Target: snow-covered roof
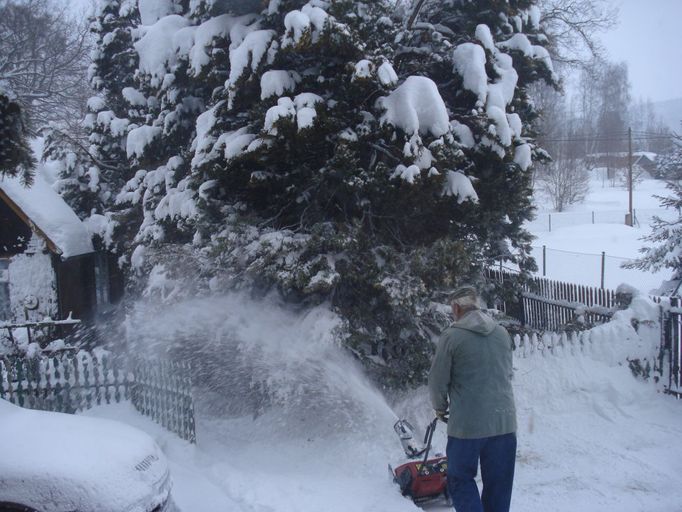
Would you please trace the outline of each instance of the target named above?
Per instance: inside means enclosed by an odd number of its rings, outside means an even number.
[[[652,161],[655,161],[657,157],[657,153],[643,151],[633,152],[633,156],[638,157],[645,157]]]
[[[0,200],[5,200],[16,213],[30,221],[34,230],[47,241],[50,248],[66,258],[94,252],[91,238],[85,226],[57,192],[56,193],[40,174],[36,172],[33,185],[29,188],[24,187],[19,178],[0,177]]]

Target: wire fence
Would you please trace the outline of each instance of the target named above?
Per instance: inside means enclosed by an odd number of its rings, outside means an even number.
[[[594,210],[596,211],[574,212],[563,212],[541,213],[533,220],[526,224],[527,229],[532,232],[551,232],[556,229],[584,224],[626,224],[626,216],[627,212],[623,210]],[[672,220],[676,217],[676,212],[666,209],[633,209],[634,225],[639,227],[651,225],[654,217],[658,217],[665,220]]]
[[[654,272],[644,272],[640,270],[624,268],[623,264],[633,262],[636,258],[630,258],[620,255],[612,255],[605,252],[597,253],[570,251],[537,245],[532,247],[531,253],[538,266],[537,276],[564,281],[576,282],[583,285],[595,286],[603,288],[615,288],[622,283],[627,283],[639,289],[649,292],[660,287],[661,283],[670,277],[665,270]]]

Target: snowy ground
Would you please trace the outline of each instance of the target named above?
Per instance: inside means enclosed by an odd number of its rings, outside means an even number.
[[[423,430],[432,415],[424,388],[388,401],[369,384],[352,361],[325,334],[336,320],[321,307],[303,316],[284,310],[272,301],[256,302],[236,296],[210,302],[199,300],[168,309],[136,334],[144,339],[156,332],[165,344],[175,332],[199,332],[195,323],[218,335],[215,339],[201,342],[223,344],[236,340],[240,354],[258,354],[258,372],[284,393],[276,406],[259,416],[219,413],[220,405],[245,401],[230,373],[248,382],[244,366],[222,369],[226,377],[223,387],[215,380],[214,394],[197,392],[197,446],[190,446],[135,412],[129,404],[95,408],[85,414],[118,419],[142,428],[155,437],[171,461],[177,503],[183,512],[405,512],[418,510],[411,502],[401,497],[388,477],[387,464],[401,462],[402,449],[391,427],[399,415]],[[628,318],[617,328],[603,326],[611,335],[605,342],[588,347],[587,352],[553,354],[536,351],[524,358],[517,350],[515,364],[515,388],[519,419],[519,448],[513,510],[528,512],[641,512],[682,512],[680,440],[682,436],[682,403],[658,393],[652,384],[636,380],[627,367],[617,363],[627,354],[639,354],[627,333],[633,331]],[[435,450],[443,451],[446,439],[442,424],[435,438]],[[658,333],[650,334],[643,353],[657,345]]]
[[[538,194],[536,198],[538,205],[538,215],[536,220],[529,224],[529,229],[536,237],[533,254],[539,266],[539,275],[542,275],[542,245],[546,246],[546,278],[599,287],[601,279],[601,253],[605,251],[605,287],[614,289],[623,281],[648,293],[659,287],[662,281],[670,278],[670,270],[654,273],[623,269],[620,265],[639,256],[639,249],[646,243],[640,239],[650,232],[651,216],[656,215],[668,218],[675,213],[661,209],[656,195],[668,195],[664,181],[649,179],[635,185],[633,200],[638,225],[630,228],[623,223],[628,207],[628,194],[626,189],[618,185],[613,187],[597,173],[590,183],[590,192],[583,203],[572,205],[567,212],[558,213],[549,211],[549,201]],[[549,231],[549,215],[553,229]]]
[[[244,357],[240,367],[225,368],[224,388],[215,380],[215,394],[197,396],[197,446],[189,445],[137,413],[129,404],[98,407],[85,414],[118,419],[139,427],[154,436],[169,457],[175,484],[174,497],[183,512],[406,512],[419,510],[408,500],[401,497],[388,477],[387,464],[401,462],[401,446],[391,427],[397,417],[406,417],[421,429],[429,422],[431,413],[424,388],[387,401],[368,382],[328,335],[337,319],[322,307],[303,316],[286,311],[272,301],[254,302],[237,296],[211,301],[195,301],[154,312],[138,311],[136,336],[157,349],[172,340],[200,338],[207,351],[196,357],[233,351]],[[682,472],[682,403],[657,392],[653,384],[637,380],[623,364],[625,336],[616,332],[603,345],[584,352],[516,354],[514,383],[519,417],[519,447],[512,510],[527,512],[682,512],[682,487],[679,483]],[[537,229],[538,241],[551,249],[635,257],[645,228],[629,228],[617,224],[577,221],[581,211],[615,211],[626,209],[627,195],[622,189],[601,188],[597,180],[585,204],[574,209],[574,220],[549,232]],[[277,406],[256,417],[237,412],[220,413],[216,403],[244,400],[240,390],[253,370],[262,373],[267,382],[284,391]],[[584,261],[549,260],[548,276],[594,285],[595,276]],[[626,280],[647,291],[659,284],[660,277],[611,269],[607,274],[607,287]],[[641,209],[658,207],[652,194],[664,192],[660,182],[648,181],[638,187],[635,200]],[[436,451],[443,451],[446,439],[442,424],[434,440]],[[656,346],[657,336],[649,336],[649,348]],[[449,510],[446,506],[435,505],[430,510]],[[620,327],[630,330],[629,320]]]
[[[658,393],[650,386],[635,380],[626,368],[595,363],[583,357],[552,356],[518,360],[516,390],[520,424],[516,482],[512,510],[532,512],[616,511],[623,512],[677,512],[682,510],[680,440],[682,436],[682,404]],[[413,511],[418,509],[399,495],[387,476],[386,463],[400,458],[401,448],[391,429],[393,419],[389,413],[349,431],[344,425],[323,435],[308,432],[309,422],[324,422],[324,413],[299,424],[278,424],[277,415],[229,420],[199,417],[198,446],[187,445],[139,414],[128,404],[101,407],[87,412],[91,415],[127,421],[153,435],[170,458],[176,502],[184,512],[322,512],[380,512]],[[422,391],[410,397],[420,417],[426,419],[426,395]],[[435,444],[444,448],[443,426]],[[444,510],[448,507],[430,507],[434,510]]]

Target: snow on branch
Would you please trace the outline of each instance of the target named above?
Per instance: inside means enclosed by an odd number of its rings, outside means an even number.
[[[397,88],[389,95],[378,100],[377,106],[385,111],[381,119],[382,124],[390,124],[401,129],[407,134],[412,135],[417,133],[426,134],[431,133],[434,137],[439,137],[449,132],[449,118],[447,109],[435,83],[431,79],[420,76],[410,76]]]

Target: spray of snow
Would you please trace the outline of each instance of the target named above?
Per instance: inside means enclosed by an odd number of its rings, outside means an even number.
[[[339,345],[336,333],[342,320],[324,305],[305,311],[293,311],[271,297],[255,301],[239,293],[221,297],[189,300],[178,304],[162,307],[152,305],[153,301],[137,305],[128,322],[129,338],[135,340],[140,350],[157,355],[171,352],[190,361],[195,369],[195,384],[201,391],[203,412],[209,416],[236,417],[264,415],[269,418],[263,429],[277,428],[289,436],[291,427],[305,427],[308,435],[312,432],[335,434],[346,432],[363,432],[362,427],[375,421],[390,429],[395,417],[381,395],[373,388],[357,365]]]

